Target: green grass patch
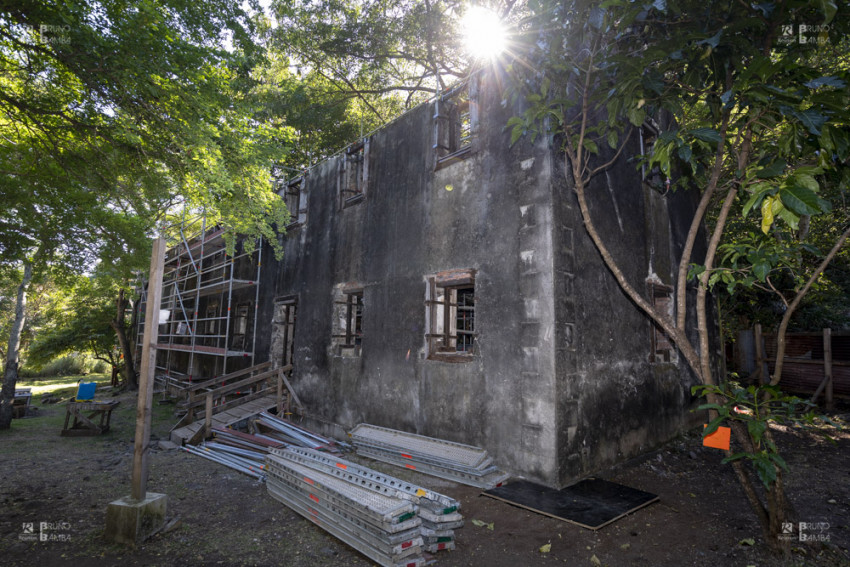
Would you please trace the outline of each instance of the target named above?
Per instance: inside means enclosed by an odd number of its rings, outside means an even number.
[[[32,393],[34,397],[49,393],[62,397],[69,397],[75,394],[77,389],[77,385],[79,381],[88,382],[96,382],[98,388],[105,386],[109,386],[111,382],[111,374],[89,374],[87,375],[77,375],[62,377],[31,379],[19,379],[16,387],[28,388],[32,388]]]

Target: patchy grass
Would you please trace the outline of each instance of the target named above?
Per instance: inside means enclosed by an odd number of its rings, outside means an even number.
[[[24,388],[32,388],[32,393],[34,397],[49,393],[62,397],[70,397],[76,393],[78,382],[96,382],[98,388],[110,385],[111,379],[111,374],[89,374],[87,375],[76,375],[63,377],[45,378],[19,379],[17,383],[17,387]]]

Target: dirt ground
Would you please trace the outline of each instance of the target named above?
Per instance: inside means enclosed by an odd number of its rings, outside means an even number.
[[[65,412],[63,405],[42,406],[38,417],[14,420],[12,430],[0,432],[0,564],[7,566],[273,566],[369,566],[369,560],[268,496],[263,483],[182,451],[153,449],[147,490],[168,495],[168,518],[179,518],[171,531],[157,535],[135,550],[108,543],[103,538],[107,503],[129,494],[135,408],[133,397],[123,394],[110,432],[99,437],[65,438],[59,436]],[[795,541],[793,558],[781,561],[768,555],[754,516],[719,450],[703,449],[697,434],[685,435],[654,452],[598,476],[659,495],[661,500],[595,532],[481,496],[479,490],[362,459],[357,460],[394,475],[405,477],[460,500],[466,525],[456,532],[457,550],[435,554],[436,566],[611,565],[681,566],[850,565],[850,431],[835,433],[837,444],[798,431],[778,430],[777,437],[789,466],[788,489],[799,522],[820,525],[807,531],[829,541],[812,543]],[[153,437],[167,440],[172,406],[155,407]],[[48,535],[49,541],[25,541],[27,524]],[[847,406],[835,416],[846,422],[850,417]],[[491,529],[472,524],[473,518],[493,525]],[[552,544],[547,553],[539,551],[546,544]]]

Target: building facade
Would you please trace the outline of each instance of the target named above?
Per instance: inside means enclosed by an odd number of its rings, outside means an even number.
[[[485,447],[504,471],[559,487],[668,440],[692,421],[691,373],[653,324],[624,295],[585,232],[560,151],[546,137],[510,144],[506,121],[521,111],[522,101],[510,104],[498,76],[481,74],[435,101],[418,107],[296,179],[280,184],[280,193],[293,213],[280,263],[266,250],[253,307],[256,332],[251,364],[270,359],[276,367],[293,363],[291,383],[307,409],[308,424],[334,435],[363,422]],[[672,310],[676,265],[695,208],[690,196],[653,187],[626,152],[614,166],[596,179],[588,194],[594,219],[628,278],[653,301]],[[632,156],[653,136],[649,127],[633,139]]]

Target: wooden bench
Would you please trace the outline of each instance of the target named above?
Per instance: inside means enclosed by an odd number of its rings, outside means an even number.
[[[111,413],[121,402],[114,401],[88,402],[69,402],[61,436],[89,436],[102,434],[109,430]],[[73,415],[73,424],[68,425]],[[99,416],[99,423],[95,422]],[[88,416],[83,414],[88,411]]]

